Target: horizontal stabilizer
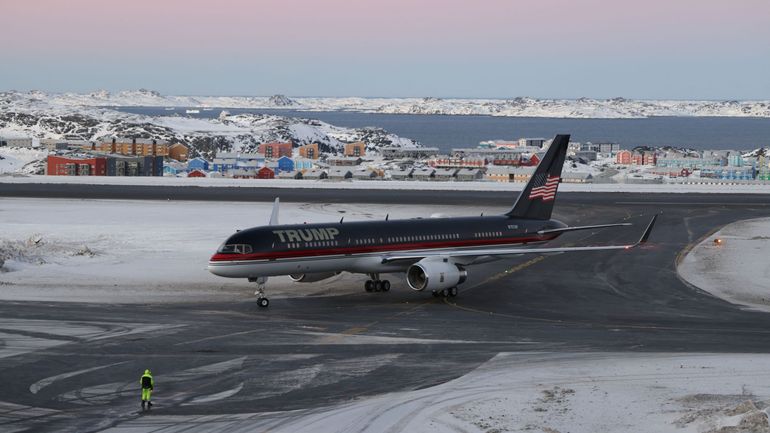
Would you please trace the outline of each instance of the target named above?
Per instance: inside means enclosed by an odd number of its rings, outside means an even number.
[[[597,225],[583,226],[569,227],[553,229],[545,230],[541,230],[536,233],[539,235],[568,232],[573,231],[587,230],[605,228],[611,227],[626,226],[631,226],[631,223],[617,223],[613,224],[607,224]]]

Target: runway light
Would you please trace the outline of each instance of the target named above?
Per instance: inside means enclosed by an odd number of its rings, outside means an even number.
[[[721,246],[723,244],[723,240],[720,238],[715,238],[714,241],[713,240],[715,246]]]

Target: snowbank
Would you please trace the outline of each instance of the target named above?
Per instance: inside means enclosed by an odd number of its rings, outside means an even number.
[[[679,275],[693,285],[727,301],[746,306],[752,309],[770,312],[770,217],[736,222],[726,226],[714,234],[707,237],[687,254],[678,265]],[[724,241],[719,246],[713,242],[718,238]]]
[[[245,299],[252,298],[255,286],[244,280],[216,277],[206,270],[208,259],[222,242],[237,229],[265,224],[269,220],[272,204],[258,203],[39,199],[3,199],[0,204],[0,299],[94,302],[167,302]],[[382,210],[372,205],[333,205],[281,204],[280,218],[282,223],[337,221],[343,214],[349,221],[384,217]],[[343,274],[331,279],[311,284],[292,283],[287,277],[272,277],[268,283],[268,295],[272,297],[313,295],[335,295],[362,291],[364,276]],[[392,218],[408,218],[433,213],[453,214],[459,211],[467,215],[480,213],[480,209],[443,206],[388,206]],[[403,278],[392,278],[393,288],[407,290]]]
[[[635,432],[640,433],[680,432],[687,433],[714,431],[727,427],[724,431],[767,432],[768,425],[765,400],[770,396],[770,383],[766,368],[770,355],[693,354],[541,353],[502,353],[464,377],[433,387],[415,391],[389,394],[323,409],[267,414],[240,414],[191,418],[187,416],[152,416],[128,422],[108,430],[112,433],[133,431],[138,428],[168,432],[227,431],[323,432],[486,432],[527,431],[553,433]]]
[[[22,148],[0,147],[0,174],[6,174],[15,173],[19,174],[24,172],[24,166],[31,162],[39,161],[45,159],[49,153],[45,150]]]
[[[525,183],[506,183],[481,181],[473,182],[436,182],[375,180],[359,181],[332,181],[328,180],[316,181],[285,179],[258,180],[250,179],[151,177],[116,177],[94,176],[86,177],[64,176],[8,176],[0,178],[0,184],[8,183],[69,184],[110,185],[176,186],[221,187],[266,188],[318,188],[331,189],[412,190],[447,191],[521,191]],[[753,184],[580,184],[562,183],[559,187],[560,192],[619,192],[642,193],[737,193],[770,194],[770,184],[757,183]]]

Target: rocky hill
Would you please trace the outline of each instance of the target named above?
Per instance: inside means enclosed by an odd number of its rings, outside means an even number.
[[[770,117],[770,101],[738,101],[734,100],[714,101],[638,100],[622,98],[601,99],[591,98],[565,99],[542,99],[527,97],[519,97],[503,99],[417,98],[369,98],[353,97],[331,98],[289,98],[283,95],[265,97],[181,96],[163,95],[156,91],[142,89],[115,93],[100,91],[84,94],[71,93],[49,94],[41,92],[5,92],[5,98],[38,99],[62,106],[77,106],[98,107],[121,106],[245,108],[278,109],[285,108],[308,111],[347,111],[373,113],[407,114],[480,115],[522,117],[594,118],[638,118],[658,116],[716,116],[739,117]]]
[[[419,146],[415,141],[397,136],[379,128],[345,128],[310,119],[272,115],[244,114],[233,115],[223,110],[217,119],[204,119],[176,116],[148,116],[124,113],[108,108],[62,103],[60,99],[38,92],[21,93],[17,92],[0,93],[0,136],[30,136],[41,138],[84,140],[96,140],[107,139],[114,136],[161,139],[181,142],[191,146],[193,155],[201,155],[211,158],[217,150],[253,151],[259,143],[271,141],[292,141],[296,146],[317,142],[324,152],[340,153],[345,143],[361,140],[367,142],[371,151],[383,146]],[[141,91],[142,96],[151,99],[159,97],[155,92]],[[110,94],[96,93],[93,98],[108,98]],[[289,104],[293,102],[287,98],[274,103]]]

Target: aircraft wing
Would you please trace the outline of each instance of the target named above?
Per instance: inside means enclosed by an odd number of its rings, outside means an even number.
[[[447,251],[436,251],[416,252],[413,254],[402,254],[383,257],[383,263],[404,260],[419,260],[426,257],[436,256],[453,257],[471,257],[494,256],[511,256],[525,254],[539,254],[586,251],[619,250],[627,250],[638,246],[646,242],[657,219],[657,215],[654,215],[641,237],[637,242],[631,244],[621,245],[597,246],[567,247],[535,248],[514,247],[498,248],[488,248],[467,250]]]

